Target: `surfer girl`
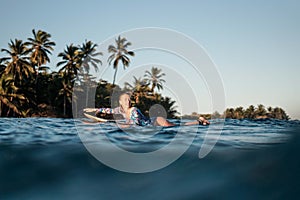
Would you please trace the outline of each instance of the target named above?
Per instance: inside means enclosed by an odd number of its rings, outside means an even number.
[[[131,102],[130,95],[126,93],[122,93],[119,97],[119,107],[113,108],[115,109],[109,108],[88,108],[84,109],[84,112],[96,112],[96,114],[121,114],[126,121],[126,124],[133,125],[145,126],[147,125],[162,126],[166,127],[171,126],[175,126],[177,125],[169,121],[163,117],[157,116],[159,117],[149,118],[145,117],[139,109],[131,106]],[[188,122],[182,125],[208,125],[211,123],[203,117],[200,116],[196,121]]]

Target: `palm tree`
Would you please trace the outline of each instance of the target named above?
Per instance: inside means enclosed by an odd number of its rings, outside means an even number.
[[[176,109],[176,101],[170,99],[172,98],[169,97],[163,97],[160,102],[160,105],[164,107],[167,112],[167,118],[176,118],[176,115],[179,114],[177,110]]]
[[[45,74],[49,68],[49,67],[45,66],[41,66],[44,65],[48,62],[50,62],[49,55],[54,50],[53,47],[55,46],[55,42],[50,41],[51,35],[48,33],[39,29],[37,33],[33,28],[32,32],[33,34],[33,38],[28,38],[28,42],[25,42],[25,45],[29,46],[30,56],[30,61],[32,65],[36,72],[35,83],[34,95],[35,99],[35,103],[39,104],[38,103],[39,99],[38,94],[43,94],[38,90],[41,90],[46,91],[43,87],[43,83],[40,83],[39,77],[39,73],[42,69],[44,72],[44,76]]]
[[[61,62],[57,63],[57,67],[58,67],[64,64],[64,66],[58,71],[61,72],[62,72],[69,77],[70,80],[72,80],[77,76],[80,69],[81,62],[81,58],[79,50],[79,48],[75,46],[74,47],[72,43],[71,45],[67,46],[65,50],[57,55],[59,56],[57,57],[61,57],[63,61],[59,61]]]
[[[143,97],[145,92],[146,92],[148,85],[145,80],[141,78],[142,77],[137,78],[134,76],[133,75],[134,80],[133,85],[127,82],[123,83],[125,84],[125,90],[131,90],[133,93],[133,95],[135,99],[135,103],[139,103],[139,99],[142,95]]]
[[[102,66],[102,62],[100,59],[94,58],[97,56],[104,55],[100,52],[96,52],[96,50],[97,44],[94,44],[90,41],[83,43],[79,50],[80,50],[80,55],[82,60],[82,66],[84,67],[84,71],[88,74],[90,69],[90,64],[94,67],[95,71],[98,71],[98,67],[97,65],[99,62]]]
[[[240,106],[236,108],[235,107],[234,114],[235,119],[240,119],[244,118],[244,110],[242,106]]]
[[[90,93],[90,89],[92,94],[95,94],[95,91],[97,87],[97,82],[95,81],[96,77],[91,76],[93,75],[87,74],[83,74],[81,79],[80,82],[80,87],[77,87],[76,90],[77,90],[76,93],[85,91],[85,107],[88,107],[89,104],[88,103],[91,98],[89,95]],[[94,98],[93,96],[92,98]]]
[[[290,118],[282,108],[276,107],[275,109],[274,107],[273,114],[274,115],[276,119],[287,120],[291,119]]]
[[[163,89],[162,83],[166,81],[165,80],[161,78],[166,75],[164,74],[166,73],[161,73],[162,70],[155,67],[152,67],[151,70],[151,72],[147,70],[145,73],[144,77],[147,79],[145,79],[150,85],[150,83],[152,84],[151,89],[152,94],[153,92],[155,88],[155,86],[158,90]]]
[[[224,113],[225,118],[229,118],[234,119],[234,108],[227,108]]]
[[[125,84],[125,88],[133,91],[134,92],[141,92],[145,91],[145,89],[148,85],[145,80],[140,77],[138,78],[134,76],[133,77],[134,79],[133,84],[131,84],[127,82],[123,83]]]
[[[0,77],[1,75],[4,71],[6,67],[6,66],[4,63],[3,65],[3,61],[0,57]]]
[[[267,113],[268,118],[275,118],[274,114],[274,110],[270,105],[267,109],[268,112]]]
[[[115,70],[114,76],[113,79],[113,85],[115,85],[116,76],[118,68],[118,65],[120,61],[122,62],[123,66],[124,69],[129,66],[130,60],[128,56],[134,56],[134,52],[132,51],[128,51],[127,49],[131,44],[129,41],[128,43],[126,38],[121,38],[121,36],[117,36],[119,37],[114,41],[116,42],[116,46],[112,45],[109,45],[108,50],[109,54],[110,52],[111,54],[108,59],[109,64],[110,66],[113,61],[113,67]]]
[[[256,118],[259,117],[265,117],[267,113],[266,109],[265,109],[264,105],[260,104],[259,104],[255,112],[255,116]]]
[[[58,95],[56,99],[57,100],[60,98],[58,97],[63,97],[63,115],[66,116],[67,114],[67,107],[68,103],[72,103],[72,99],[73,91],[72,85],[66,74],[63,74],[61,84],[62,84],[62,88],[59,90]]]
[[[34,74],[34,70],[33,68],[28,61],[28,56],[29,51],[26,47],[26,46],[22,41],[22,40],[15,39],[14,43],[11,39],[11,42],[7,45],[9,45],[9,49],[1,49],[2,52],[6,52],[9,56],[10,57],[5,57],[0,60],[3,61],[1,62],[6,61],[6,67],[4,71],[5,74],[12,74],[13,76],[14,81],[19,85],[21,85],[24,79],[24,78],[28,78],[32,76]]]
[[[45,65],[48,62],[50,62],[50,60],[48,56],[54,49],[53,50],[53,46],[55,46],[55,42],[50,41],[50,39],[51,35],[48,33],[44,31],[40,30],[36,33],[34,29],[32,30],[33,36],[33,38],[28,38],[29,42],[27,42],[24,44],[30,46],[29,50],[31,51],[30,58],[30,60],[32,64],[34,67],[37,66],[36,73],[38,75],[41,65]]]
[[[0,79],[0,116],[9,116],[10,110],[11,110],[18,115],[23,116],[24,116],[24,112],[21,111],[18,105],[18,101],[19,101],[23,101],[27,99],[21,94],[18,94],[16,93],[18,89],[14,84],[14,80],[12,75],[6,76],[2,75]],[[4,115],[3,111],[7,111],[6,112]],[[13,101],[16,100],[18,100],[17,101]]]
[[[252,105],[250,105],[245,111],[244,116],[245,118],[252,119],[255,117],[255,107]]]
[[[73,44],[72,44],[68,46],[67,46],[64,52],[59,53],[57,57],[61,57],[63,61],[61,61],[57,63],[57,67],[58,67],[62,65],[64,66],[59,70],[59,72],[61,79],[61,88],[59,89],[58,96],[56,99],[58,99],[58,97],[63,97],[63,113],[65,117],[67,114],[67,107],[72,103],[72,99],[73,93],[73,85],[76,77],[77,79],[81,69],[82,59],[82,54],[79,48],[80,47],[73,46]]]

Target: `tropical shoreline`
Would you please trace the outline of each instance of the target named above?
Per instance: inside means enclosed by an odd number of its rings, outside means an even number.
[[[267,108],[263,105],[258,103],[257,107],[251,105],[247,108],[246,109],[241,106],[239,106],[235,108],[227,108],[221,115],[219,112],[215,111],[214,113],[210,114],[199,114],[195,112],[190,114],[191,115],[183,115],[182,118],[185,119],[190,119],[192,120],[197,119],[198,116],[202,116],[208,119],[224,118],[231,119],[272,119],[285,120],[289,120],[290,118],[287,114],[282,108],[278,107],[274,107],[268,106]]]
[[[201,114],[193,113],[190,115],[181,115],[176,109],[176,102],[169,97],[163,96],[161,92],[164,87],[165,80],[163,79],[166,74],[160,69],[155,66],[145,72],[143,77],[133,77],[133,83],[126,82],[123,87],[115,84],[117,72],[119,67],[128,68],[130,64],[130,60],[136,54],[128,48],[132,45],[126,38],[119,36],[115,39],[115,43],[108,46],[107,50],[109,54],[107,62],[115,71],[112,83],[106,80],[101,79],[96,81],[94,76],[90,72],[92,67],[96,72],[102,64],[102,59],[103,52],[97,51],[97,44],[87,40],[80,45],[71,44],[66,46],[65,50],[57,55],[61,60],[55,65],[60,70],[50,72],[49,69],[50,60],[49,56],[52,52],[56,43],[51,40],[51,34],[41,30],[36,31],[32,30],[33,37],[28,39],[24,42],[18,39],[12,40],[8,44],[8,49],[0,49],[8,56],[0,58],[0,117],[57,117],[70,118],[79,116],[83,109],[90,106],[101,107],[114,107],[117,103],[112,94],[126,92],[131,94],[133,105],[137,107],[147,116],[152,105],[158,104],[164,107],[166,114],[165,118],[197,119],[200,114],[208,119],[215,118],[250,119],[273,118],[287,120],[290,118],[283,109],[278,107],[273,108],[269,106],[266,110],[264,105],[260,104],[256,107],[252,105],[245,109],[241,106],[236,108],[228,108],[221,114],[217,112],[209,114]],[[90,89],[95,91],[95,97],[89,94]],[[93,104],[92,98],[95,98],[95,103]]]

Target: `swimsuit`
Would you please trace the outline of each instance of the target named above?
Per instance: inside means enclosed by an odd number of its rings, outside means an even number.
[[[153,124],[154,121],[155,123],[155,120],[152,120],[144,116],[138,108],[134,107],[131,109],[130,118],[128,119],[126,119],[126,114],[122,109],[121,107],[117,107],[113,109],[111,108],[100,108],[98,109],[98,113],[111,114],[121,114],[126,120],[126,123],[134,125],[144,126],[148,125]]]

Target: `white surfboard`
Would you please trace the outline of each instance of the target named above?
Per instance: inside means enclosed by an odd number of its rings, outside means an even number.
[[[109,120],[102,118],[97,117],[86,113],[83,113],[86,117],[95,121],[100,122],[106,122],[115,121],[113,120]]]

